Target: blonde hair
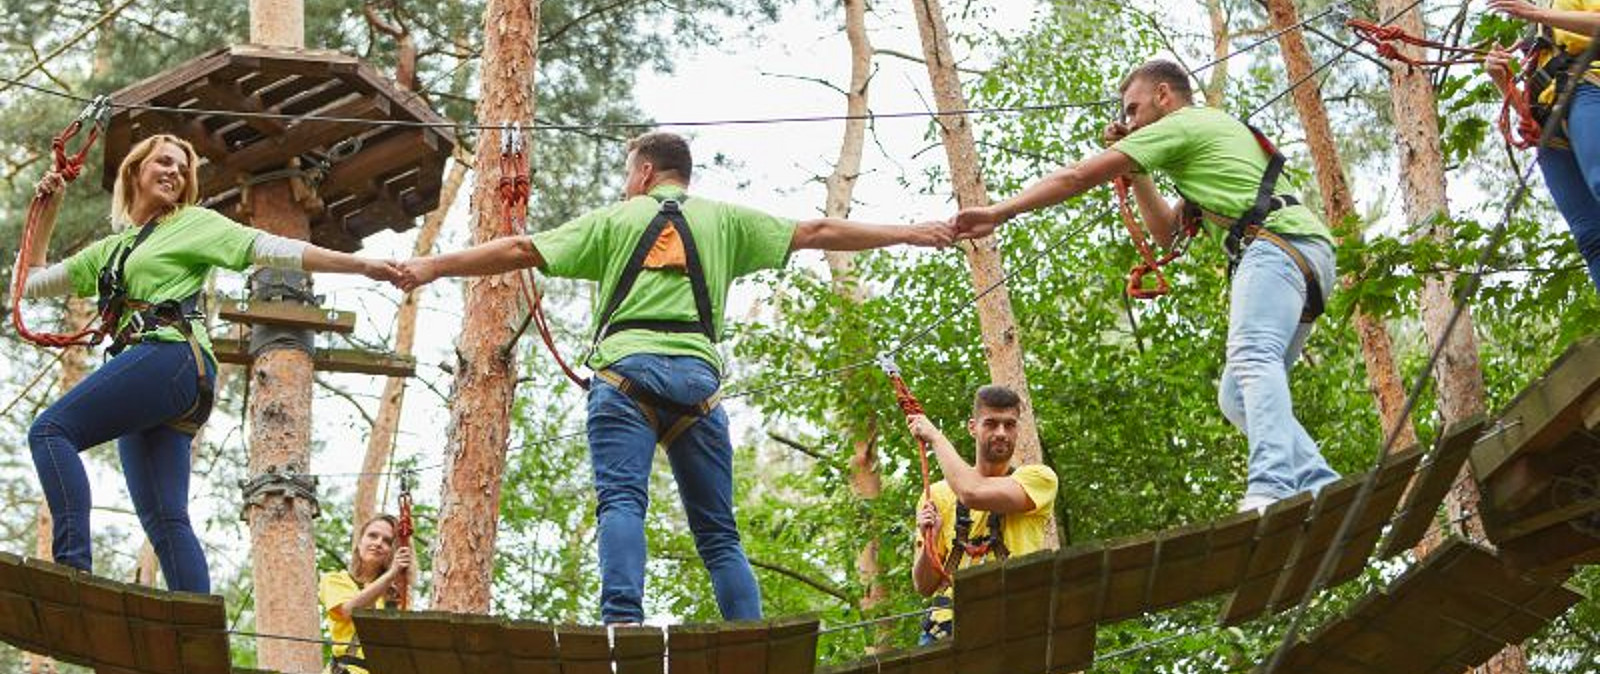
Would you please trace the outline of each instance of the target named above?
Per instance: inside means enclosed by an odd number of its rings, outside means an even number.
[[[199,188],[197,174],[198,155],[190,143],[184,139],[168,134],[156,134],[139,142],[132,147],[119,166],[113,188],[111,212],[111,221],[114,230],[118,231],[135,224],[130,214],[137,188],[137,173],[144,163],[162,143],[169,143],[181,148],[187,159],[184,189],[178,204],[179,208],[199,203]]]
[[[381,513],[368,519],[357,532],[353,543],[347,569],[351,577],[361,584],[360,575],[362,562],[361,557],[361,542],[368,528],[379,521],[387,522],[390,526],[393,533],[398,533],[399,523],[397,516]],[[395,544],[391,544],[389,556],[375,572],[373,578],[377,577],[388,571],[393,562],[394,556],[397,548]],[[391,586],[385,594],[387,601],[392,603],[398,600],[398,592]]]

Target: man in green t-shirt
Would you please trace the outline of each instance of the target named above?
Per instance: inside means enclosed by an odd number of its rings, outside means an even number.
[[[732,504],[732,451],[727,416],[717,401],[723,363],[717,351],[729,285],[739,276],[783,266],[794,249],[863,250],[898,244],[941,247],[953,242],[953,228],[943,221],[909,226],[870,225],[836,218],[795,221],[687,194],[693,165],[687,140],[674,134],[653,131],[629,142],[624,202],[593,210],[555,229],[528,236],[505,237],[463,251],[406,262],[406,290],[441,276],[481,276],[537,266],[548,275],[596,281],[602,302],[595,306],[595,345],[587,363],[596,371],[589,390],[587,430],[596,490],[602,619],[608,624],[641,623],[645,559],[644,518],[654,447],[665,446],[700,557],[708,569],[720,611],[726,620],[749,620],[761,617],[760,593],[737,531]]]
[[[1221,111],[1193,105],[1188,73],[1175,63],[1156,59],[1134,70],[1120,86],[1125,123],[1114,123],[1105,130],[1110,149],[1052,173],[1008,200],[990,206],[964,209],[952,219],[961,239],[981,237],[1018,214],[1054,205],[1124,175],[1129,175],[1138,207],[1149,230],[1161,245],[1171,247],[1191,216],[1226,228],[1232,273],[1225,367],[1219,389],[1219,402],[1226,417],[1248,435],[1249,454],[1247,487],[1239,509],[1252,510],[1301,492],[1314,491],[1339,478],[1294,415],[1287,376],[1326,297],[1331,293],[1335,270],[1332,236],[1320,219],[1284,189],[1286,180],[1275,180],[1283,158],[1245,124]],[[1183,198],[1170,205],[1148,174],[1158,171],[1168,175]]]

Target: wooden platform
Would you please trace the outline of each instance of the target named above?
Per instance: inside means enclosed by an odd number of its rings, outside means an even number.
[[[1574,565],[1600,562],[1600,339],[1588,338],[1572,346],[1541,378],[1529,386],[1508,406],[1498,422],[1472,449],[1471,467],[1483,493],[1482,512],[1486,533],[1507,561],[1523,571],[1563,577]]]
[[[219,301],[218,317],[223,320],[250,325],[258,324],[342,334],[354,333],[356,316],[354,312],[322,308],[294,302],[229,299]]]
[[[356,251],[365,237],[385,228],[401,232],[414,226],[414,218],[437,208],[444,164],[454,150],[454,135],[449,127],[377,126],[363,120],[448,124],[413,93],[402,90],[359,59],[332,51],[240,45],[213,51],[111,94],[116,104],[160,106],[163,110],[116,108],[105,139],[105,189],[110,190],[118,165],[134,142],[157,133],[170,133],[189,140],[204,160],[199,167],[201,195],[212,207],[238,219],[242,180],[286,167],[297,158],[303,169],[318,161],[331,164],[318,190],[325,209],[312,220],[312,243],[337,250]],[[183,109],[205,109],[338,119],[328,121],[188,113]]]
[[[388,376],[407,377],[415,375],[416,360],[412,357],[366,351],[358,349],[338,349],[318,348],[313,351],[314,370],[325,372],[341,372]],[[211,340],[214,352],[219,362],[249,366],[253,361],[247,340],[213,336]]]
[[[1276,671],[1297,674],[1460,674],[1482,664],[1508,644],[1522,643],[1582,598],[1560,585],[1521,580],[1490,552],[1459,540],[1451,540],[1384,590],[1359,601],[1346,615],[1302,639],[1287,652]],[[1272,674],[1265,663],[1256,670],[1259,674]]]

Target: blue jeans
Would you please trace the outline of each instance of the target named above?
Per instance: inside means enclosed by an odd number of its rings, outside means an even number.
[[[1540,149],[1538,161],[1546,184],[1558,209],[1566,221],[1576,241],[1577,247],[1587,266],[1592,282],[1600,290],[1600,87],[1585,82],[1576,89],[1566,127],[1570,149]]]
[[[633,399],[596,377],[588,396],[588,434],[597,500],[599,562],[602,580],[601,613],[605,623],[642,622],[646,548],[644,521],[657,434]],[[680,435],[666,451],[699,555],[709,573],[720,612],[725,620],[751,620],[761,618],[760,591],[742,545],[733,512],[732,449],[725,410],[719,407]],[[719,375],[709,363],[696,357],[639,354],[623,358],[608,368],[661,397],[691,406],[713,394],[720,387]],[[679,417],[663,411],[660,415],[664,429]]]
[[[1249,449],[1247,494],[1276,500],[1320,488],[1340,477],[1328,465],[1313,440],[1294,416],[1287,375],[1302,350],[1312,325],[1299,323],[1306,294],[1305,277],[1288,254],[1268,241],[1259,240],[1247,247],[1232,279],[1226,363],[1219,388],[1219,403],[1226,418],[1246,433]],[[1325,299],[1330,298],[1336,273],[1332,246],[1318,238],[1285,237],[1301,252],[1317,274]]]
[[[159,560],[169,590],[209,593],[210,587],[205,558],[190,521],[188,510],[191,436],[163,425],[188,410],[198,395],[195,363],[188,344],[152,342],[133,345],[86,377],[40,415],[28,432],[32,457],[53,518],[53,557],[59,563],[88,571],[92,566],[90,520],[91,497],[89,480],[79,453],[115,438],[128,489],[137,514]],[[215,367],[207,360],[207,372],[214,379]]]

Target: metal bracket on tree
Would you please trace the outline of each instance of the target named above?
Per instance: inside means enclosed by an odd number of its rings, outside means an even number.
[[[313,306],[321,305],[323,298],[312,293],[312,275],[300,271],[264,268],[253,273],[249,281],[249,290],[252,300],[290,302]],[[268,351],[285,348],[301,350],[306,353],[313,353],[314,330],[259,324],[252,327],[250,338],[250,354],[253,359]]]
[[[264,507],[267,497],[278,497],[288,500],[302,500],[310,503],[313,519],[320,515],[320,506],[316,491],[318,480],[314,475],[301,473],[292,466],[268,465],[265,471],[247,480],[237,481],[242,493],[241,519],[247,520],[251,507]]]

